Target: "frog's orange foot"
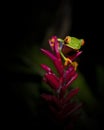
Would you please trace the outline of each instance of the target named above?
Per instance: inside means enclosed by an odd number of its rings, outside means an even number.
[[[76,70],[78,66],[78,64],[75,60],[73,63],[72,61],[72,65],[74,68]]]
[[[78,64],[76,61],[72,62],[69,58],[66,58],[65,61],[64,66],[68,66],[70,63],[74,68],[76,71]]]
[[[65,58],[65,61],[64,66],[69,66],[67,65],[72,64],[72,62],[69,58]]]

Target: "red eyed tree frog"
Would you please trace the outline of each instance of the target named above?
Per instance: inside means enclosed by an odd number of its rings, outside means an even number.
[[[74,66],[75,70],[76,70],[78,64],[76,63],[78,62],[72,62],[68,57],[67,59],[64,55],[70,52],[75,51],[79,51],[80,48],[82,48],[80,47],[84,45],[84,39],[79,39],[75,37],[67,36],[66,36],[64,40],[59,38],[58,39],[59,43],[59,47],[60,53],[63,58],[65,61],[65,66],[69,65],[67,64],[70,63]]]

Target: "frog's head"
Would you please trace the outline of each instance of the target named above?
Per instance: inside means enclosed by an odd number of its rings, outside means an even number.
[[[64,40],[64,45],[71,48],[75,50],[78,50],[82,47],[80,46],[83,46],[85,42],[84,43],[84,39],[79,39],[75,37],[66,36]]]

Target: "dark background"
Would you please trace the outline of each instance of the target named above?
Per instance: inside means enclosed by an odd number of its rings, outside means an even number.
[[[41,76],[37,74],[30,74],[32,73],[27,74],[23,72],[18,72],[18,70],[11,70],[14,65],[19,66],[17,65],[22,65],[26,66],[22,60],[18,58],[18,54],[24,49],[24,45],[26,48],[30,48],[34,45],[37,45],[41,47],[47,45],[43,42],[46,40],[52,35],[62,36],[63,37],[68,34],[73,36],[80,37],[85,39],[85,45],[83,48],[83,54],[80,58],[80,64],[79,69],[84,76],[91,90],[94,94],[97,99],[103,102],[103,95],[104,89],[99,90],[99,87],[103,87],[104,83],[103,82],[103,75],[99,75],[102,79],[100,84],[97,79],[98,77],[96,71],[99,66],[103,68],[104,63],[103,62],[103,9],[102,5],[103,5],[101,1],[94,1],[94,2],[86,0],[68,0],[39,1],[25,1],[24,2],[18,1],[4,4],[3,13],[3,31],[2,33],[4,37],[1,43],[1,60],[1,65],[3,65],[3,69],[1,66],[1,72],[2,76],[1,87],[3,90],[1,89],[3,106],[3,112],[0,112],[3,114],[3,118],[2,118],[4,125],[13,128],[22,126],[25,127],[35,127],[35,128],[41,124],[40,118],[34,115],[32,111],[29,108],[29,107],[24,100],[20,87],[22,83],[22,86],[26,81],[33,82],[36,84],[41,81]],[[98,127],[102,126],[102,118],[104,113],[102,111],[98,113]],[[43,127],[46,127],[45,123],[43,121]],[[52,30],[48,34],[49,29]],[[103,107],[103,103],[101,104]],[[69,21],[69,26],[68,24]],[[52,29],[49,28],[54,28]]]

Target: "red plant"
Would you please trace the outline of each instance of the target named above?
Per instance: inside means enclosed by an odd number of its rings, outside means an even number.
[[[62,58],[60,54],[59,47],[59,43],[56,36],[53,36],[51,40],[49,40],[49,44],[52,50],[52,51],[47,50],[43,49],[41,49],[42,53],[49,57],[52,60],[55,67],[58,73],[57,76],[50,67],[44,64],[41,64],[41,66],[45,71],[46,72],[44,75],[43,79],[49,86],[53,90],[54,94],[48,94],[44,93],[40,96],[48,103],[50,110],[51,110],[54,121],[55,121],[60,125],[64,126],[64,128],[69,129],[69,128],[71,129],[72,122],[76,120],[77,114],[74,113],[81,107],[81,103],[79,103],[76,101],[75,101],[73,97],[79,92],[79,88],[72,89],[71,86],[71,85],[73,82],[78,76],[78,74],[75,69],[70,63],[65,66],[63,62]],[[72,62],[83,52],[81,51],[77,51],[79,52],[75,52],[73,55],[69,56],[69,57]],[[70,88],[70,89],[67,88],[71,87]],[[66,126],[67,124],[67,128]]]

